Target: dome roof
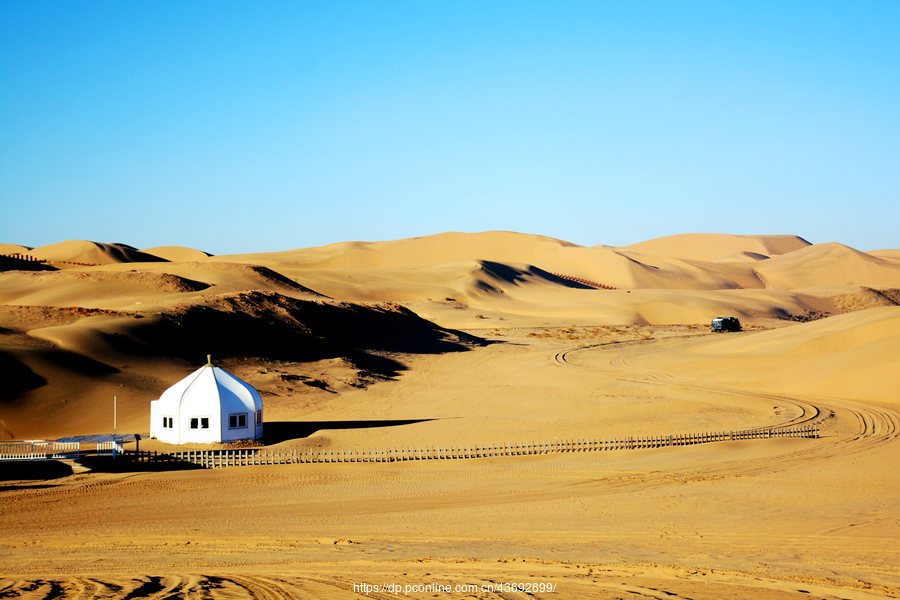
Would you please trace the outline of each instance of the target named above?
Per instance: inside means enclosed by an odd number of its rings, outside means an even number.
[[[210,410],[219,410],[223,413],[240,411],[245,409],[254,411],[262,409],[262,400],[257,390],[241,379],[219,367],[207,364],[167,389],[160,397],[161,405],[175,409],[182,415],[193,411],[204,414]]]

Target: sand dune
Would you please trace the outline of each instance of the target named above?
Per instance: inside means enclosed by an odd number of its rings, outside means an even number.
[[[284,252],[220,257],[212,260],[249,262],[264,265],[299,278],[315,271],[341,275],[329,277],[332,282],[346,281],[349,294],[367,287],[367,279],[397,281],[400,288],[407,278],[427,280],[422,270],[434,270],[438,278],[455,264],[460,270],[480,261],[512,265],[526,265],[552,273],[593,281],[621,289],[751,289],[755,288],[794,289],[809,287],[859,285],[882,286],[900,286],[897,265],[890,261],[849,249],[842,254],[829,244],[811,246],[798,236],[725,236],[696,234],[653,240],[623,248],[601,247],[588,248],[545,237],[507,232],[488,232],[476,234],[452,233],[388,242],[365,243],[357,242]],[[826,263],[835,260],[843,265],[830,275]],[[825,275],[799,274],[800,269],[816,271],[820,265]],[[677,254],[650,253],[657,246]],[[326,290],[327,295],[340,295],[340,289]],[[862,272],[858,263],[870,259]],[[751,260],[746,253],[754,254],[756,260]],[[399,298],[377,297],[382,300]]]
[[[343,270],[293,269],[289,264],[277,267],[332,297],[356,301],[395,301],[404,303],[420,314],[450,327],[513,327],[518,325],[539,326],[562,322],[569,324],[706,324],[716,314],[734,314],[749,321],[780,319],[804,319],[812,315],[831,314],[886,304],[877,291],[864,292],[857,286],[789,290],[763,289],[755,276],[756,287],[702,290],[666,289],[589,289],[560,278],[537,266],[524,263],[499,263],[492,261],[473,261],[414,269]]]
[[[117,243],[103,243],[80,240],[72,240],[35,248],[28,253],[36,258],[50,261],[51,263],[93,265],[139,262],[157,262],[165,260],[159,257],[144,253],[129,245]]]
[[[32,249],[31,247],[15,244],[3,243],[5,244],[0,244],[0,255],[17,254],[23,254],[27,253]]]
[[[667,287],[679,284],[691,285],[691,280],[679,274],[668,273],[629,258],[610,248],[587,248],[548,237],[508,232],[451,233],[386,242],[366,243],[358,242],[277,253],[219,257],[223,260],[243,260],[294,267],[341,270],[350,272],[388,270],[411,270],[451,264],[470,263],[484,260],[501,263],[526,263],[548,271],[596,281],[617,287]]]
[[[690,376],[699,381],[747,387],[774,392],[875,402],[890,405],[898,405],[896,390],[900,388],[900,355],[897,351],[897,340],[900,335],[900,307],[889,306],[870,309],[773,330],[742,334],[734,337],[714,338],[692,347],[688,354],[655,358],[665,367]]]
[[[738,235],[716,234],[682,234],[653,239],[626,246],[621,249],[644,254],[708,261],[762,260],[771,256],[784,254],[798,250],[810,245],[808,241],[798,236],[788,235]]]
[[[319,248],[297,250],[279,253],[282,261],[326,267],[355,269],[364,268],[410,268],[469,260],[489,259],[503,261],[527,262],[529,257],[555,255],[566,249],[579,249],[575,244],[543,236],[496,231],[481,233],[446,233],[420,237],[381,242],[353,242],[336,244]]]
[[[140,272],[90,272],[67,270],[50,273],[34,273],[12,272],[2,275],[0,293],[0,302],[7,304],[27,305],[80,306],[94,308],[103,308],[119,305],[133,305],[136,298],[154,297],[158,294],[176,294],[200,291],[208,288],[209,284],[166,273]]]
[[[852,285],[861,285],[877,287],[888,286],[897,287],[900,280],[900,264],[871,255],[840,244],[818,244],[757,264],[755,268],[767,286],[783,289],[793,289],[807,287],[832,287]]]
[[[167,386],[157,375],[170,378],[212,352],[220,362],[230,359],[267,363],[275,362],[306,363],[336,358],[347,359],[343,376],[381,379],[395,376],[404,366],[379,352],[434,353],[461,351],[481,342],[477,338],[441,328],[396,305],[365,306],[320,300],[301,300],[270,291],[213,295],[161,312],[144,312],[54,308],[45,306],[9,306],[0,311],[0,321],[9,328],[0,338],[0,348],[8,349],[6,374],[10,382],[0,399],[21,399],[25,404],[11,413],[21,433],[32,435],[63,435],[67,433],[90,433],[97,425],[97,415],[106,412],[106,406],[97,407],[98,389],[108,390],[107,397],[116,394],[116,388],[127,387],[130,393],[117,392],[122,398],[123,424],[142,430],[146,420],[146,398],[158,396]],[[289,378],[301,387],[305,377]],[[57,406],[49,415],[44,412],[48,404]]]
[[[195,262],[204,260],[212,255],[202,250],[181,246],[159,246],[155,247],[142,249],[141,252],[155,256],[171,262]]]
[[[871,255],[880,258],[895,261],[900,261],[900,250],[892,250],[886,249],[884,250],[880,250],[868,252]]]
[[[118,310],[146,311],[199,301],[210,294],[254,290],[276,291],[306,298],[322,298],[322,295],[266,267],[246,264],[221,263],[214,266],[208,266],[202,263],[166,263],[144,263],[139,271],[134,269],[134,263],[117,264],[92,267],[75,267],[51,274],[12,272],[0,274],[0,302],[9,304],[59,307],[72,306]]]
[[[411,271],[441,267],[452,264],[471,264],[483,260],[502,263],[524,263],[538,266],[543,269],[586,278],[603,275],[599,282],[612,281],[620,285],[629,284],[642,276],[649,277],[641,272],[651,270],[607,250],[597,251],[547,237],[506,232],[488,232],[476,234],[451,233],[386,242],[365,243],[357,242],[277,253],[217,257],[221,260],[237,260],[295,268],[368,273],[375,271]]]
[[[788,355],[792,356],[829,354],[853,350],[864,347],[869,349],[867,361],[872,363],[878,351],[871,348],[900,336],[900,307],[882,307],[829,318],[781,329],[762,332],[730,339],[717,340],[711,347],[711,352],[729,354],[756,354],[771,355],[778,358]],[[861,364],[851,363],[852,371]],[[889,358],[900,360],[900,353]],[[900,368],[892,374],[900,377]]]
[[[875,289],[859,285],[859,288],[842,294],[835,295],[829,299],[832,311],[838,313],[849,312],[886,306],[900,306],[900,289],[892,288]]]
[[[818,298],[810,294],[776,290],[699,290],[688,292],[676,290],[621,290],[598,292],[594,290],[582,290],[526,280],[517,287],[488,281],[492,291],[478,288],[462,293],[445,288],[443,292],[451,292],[445,297],[436,296],[429,300],[409,303],[418,313],[452,327],[479,327],[552,326],[559,323],[585,325],[646,324],[662,325],[671,324],[707,326],[711,317],[722,314],[735,314],[750,323],[790,318],[794,315],[800,318],[812,311],[833,310],[833,303],[826,298]]]
[[[265,264],[286,272],[298,273],[315,269],[346,273],[346,277],[366,277],[369,273],[390,272],[413,272],[423,269],[439,269],[449,265],[469,265],[483,261],[505,264],[527,264],[548,272],[589,280],[619,288],[728,288],[740,286],[734,281],[693,267],[665,269],[636,259],[612,248],[587,248],[545,237],[503,232],[489,232],[478,234],[446,234],[389,242],[340,244],[331,246],[276,253],[218,257],[217,260],[236,260]],[[735,275],[746,283],[760,285],[745,268],[746,273]]]
[[[295,277],[288,277],[283,273],[262,264],[235,262],[219,262],[213,263],[208,261],[145,264],[140,267],[143,272],[167,273],[188,279],[199,281],[212,286],[216,293],[255,290],[276,291],[321,298],[322,294],[299,283]],[[125,272],[133,270],[133,266],[125,263],[115,265],[107,265],[87,270],[89,272]]]

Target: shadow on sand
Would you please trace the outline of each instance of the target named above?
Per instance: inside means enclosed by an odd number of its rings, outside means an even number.
[[[75,474],[72,464],[81,466],[91,472],[100,473],[121,473],[156,472],[201,469],[198,465],[181,461],[135,462],[127,454],[116,458],[104,456],[83,455],[74,461],[46,460],[42,461],[0,462],[0,482],[14,482],[9,485],[0,484],[0,491],[49,488],[58,486],[58,481]],[[22,483],[27,481],[32,483]]]
[[[196,470],[204,468],[199,465],[190,462],[177,460],[162,460],[150,462],[135,462],[128,454],[115,458],[104,456],[84,456],[76,462],[93,472],[106,473],[166,472],[171,471]]]
[[[367,420],[345,421],[284,421],[266,422],[264,426],[264,434],[262,442],[266,445],[271,445],[294,439],[305,438],[320,430],[338,430],[375,428],[399,426],[431,421],[435,419],[410,419],[406,420]]]
[[[0,462],[0,481],[21,481],[25,480],[40,481],[59,479],[72,475],[73,471],[70,466],[60,461],[52,460],[48,461],[30,461]],[[0,486],[0,491],[7,489],[25,489],[29,487],[36,488],[51,486],[36,485],[32,486]]]

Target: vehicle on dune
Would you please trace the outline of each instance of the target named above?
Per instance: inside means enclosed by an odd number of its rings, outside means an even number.
[[[711,327],[712,332],[720,333],[725,332],[734,332],[741,331],[741,325],[739,319],[735,317],[728,316],[724,317],[717,317],[712,320]]]

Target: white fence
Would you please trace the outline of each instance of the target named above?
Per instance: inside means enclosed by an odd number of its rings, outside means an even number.
[[[31,441],[15,441],[13,442],[0,442],[0,461],[37,460],[76,459],[80,457],[81,449],[79,442]]]
[[[113,441],[108,441],[96,442],[96,454],[99,456],[106,456],[114,458],[118,455],[123,453],[124,451],[123,443],[119,441]]]

